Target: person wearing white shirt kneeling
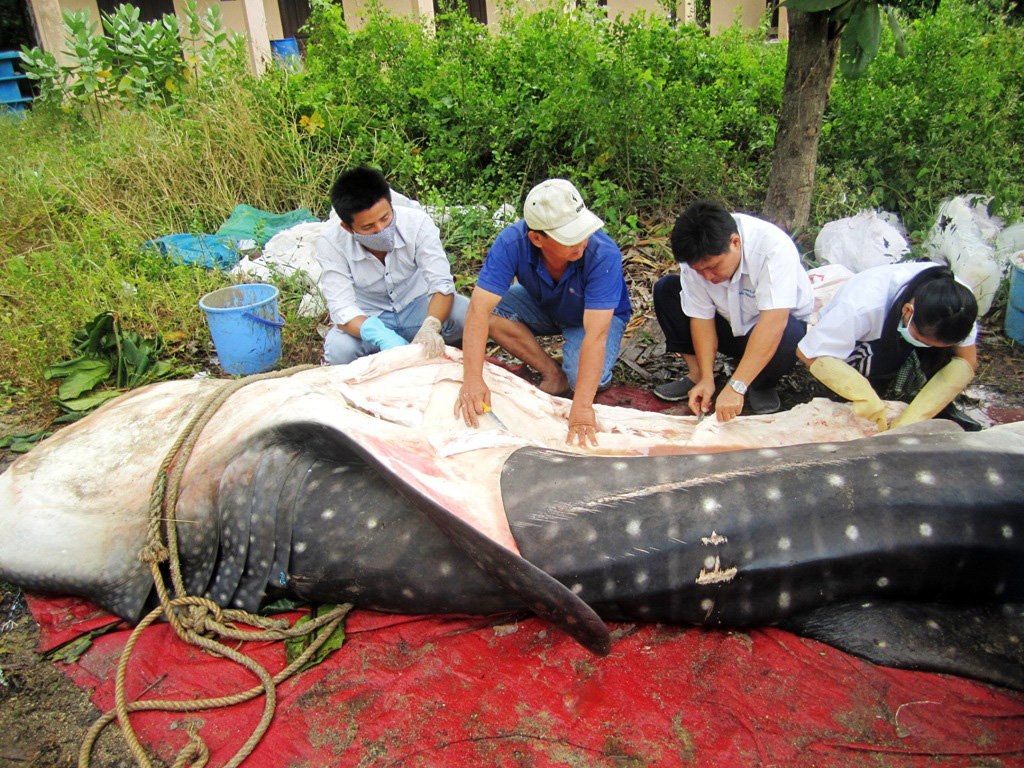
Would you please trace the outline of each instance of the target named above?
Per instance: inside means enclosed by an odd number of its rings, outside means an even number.
[[[442,355],[445,345],[460,343],[469,299],[456,294],[448,258],[441,243],[439,229],[425,212],[411,206],[410,200],[393,192],[381,172],[362,166],[341,173],[330,192],[334,215],[324,224],[317,246],[317,258],[323,270],[320,283],[333,325],[324,342],[325,359],[332,365],[349,363],[356,358],[412,342],[421,344],[429,356]]]
[[[783,230],[769,222],[743,214],[731,214],[718,203],[698,199],[677,218],[671,237],[672,254],[681,265],[679,275],[666,275],[655,285],[653,299],[658,321],[665,335],[667,352],[681,353],[688,366],[688,376],[656,387],[653,394],[666,401],[687,400],[693,413],[709,413],[716,390],[713,369],[716,353],[720,351],[738,361],[732,375],[713,403],[718,420],[726,422],[740,414],[748,397],[754,414],[774,413],[782,407],[775,387],[780,378],[796,365],[795,350],[813,310],[813,293],[809,277],[803,268],[796,245]]]

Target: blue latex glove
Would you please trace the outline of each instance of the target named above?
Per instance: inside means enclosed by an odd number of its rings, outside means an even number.
[[[360,329],[360,335],[361,339],[375,345],[381,350],[386,350],[409,344],[402,336],[385,326],[378,317],[368,317],[363,323]]]

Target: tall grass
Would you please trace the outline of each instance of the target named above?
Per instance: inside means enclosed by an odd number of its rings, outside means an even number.
[[[100,123],[78,114],[39,110],[23,121],[0,120],[0,152],[7,172],[0,181],[7,222],[0,226],[0,331],[0,379],[27,391],[29,400],[42,401],[50,388],[42,374],[46,366],[67,357],[72,334],[106,308],[120,313],[124,325],[147,335],[177,331],[177,350],[185,360],[205,350],[209,339],[196,299],[226,282],[224,276],[191,267],[175,266],[141,245],[149,239],[173,232],[214,232],[240,201],[274,212],[305,206],[325,214],[326,191],[337,165],[316,157],[289,114],[263,106],[272,82],[258,84],[239,74],[233,86],[191,94],[177,109],[108,110]],[[315,350],[286,331],[286,347],[296,355],[309,357]],[[309,327],[293,330],[308,337]]]

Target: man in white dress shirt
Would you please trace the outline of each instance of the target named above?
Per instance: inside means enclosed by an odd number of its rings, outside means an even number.
[[[325,357],[329,364],[345,364],[361,356],[410,343],[422,344],[429,355],[442,355],[445,345],[461,341],[468,299],[456,294],[448,258],[441,243],[439,230],[427,214],[398,193],[393,193],[381,172],[362,166],[341,173],[330,192],[334,215],[325,223],[317,247],[317,258],[323,270],[320,283],[333,325],[325,339]]]
[[[780,377],[794,367],[796,346],[806,332],[806,322],[813,310],[813,290],[794,241],[776,225],[744,214],[731,214],[718,203],[698,200],[677,219],[670,239],[674,257],[681,263],[680,274],[664,276],[655,286],[654,301],[657,318],[666,336],[667,351],[681,353],[688,366],[688,376],[653,389],[656,396],[669,401],[687,400],[694,413],[710,412],[715,391],[713,367],[718,350],[738,361],[731,377],[715,400],[716,417],[724,423],[739,415],[748,396],[752,412],[759,414],[773,413],[782,407],[775,387]]]

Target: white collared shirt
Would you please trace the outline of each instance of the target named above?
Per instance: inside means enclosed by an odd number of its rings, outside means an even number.
[[[323,270],[320,284],[333,324],[342,325],[361,315],[375,316],[385,311],[397,312],[425,294],[454,294],[455,288],[448,259],[441,243],[439,229],[423,210],[404,206],[396,202],[393,206],[396,229],[394,250],[386,255],[384,263],[356,241],[350,232],[344,229],[335,213],[323,224],[316,255]]]
[[[717,285],[707,280],[687,264],[681,264],[681,301],[684,314],[689,318],[712,319],[719,313],[729,321],[734,337],[746,336],[757,322],[761,311],[775,309],[789,309],[794,318],[808,320],[813,310],[814,300],[813,291],[809,278],[801,263],[796,245],[783,230],[771,223],[748,215],[736,213],[733,217],[738,227],[741,243],[741,257],[739,266],[731,279]]]
[[[847,361],[859,343],[875,341],[881,337],[886,318],[894,301],[909,281],[922,271],[939,265],[931,261],[899,263],[874,267],[855,274],[842,285],[833,297],[820,311],[818,321],[798,344],[798,349],[809,358],[828,356]],[[978,329],[976,323],[967,337],[955,346],[963,347],[974,345]]]

